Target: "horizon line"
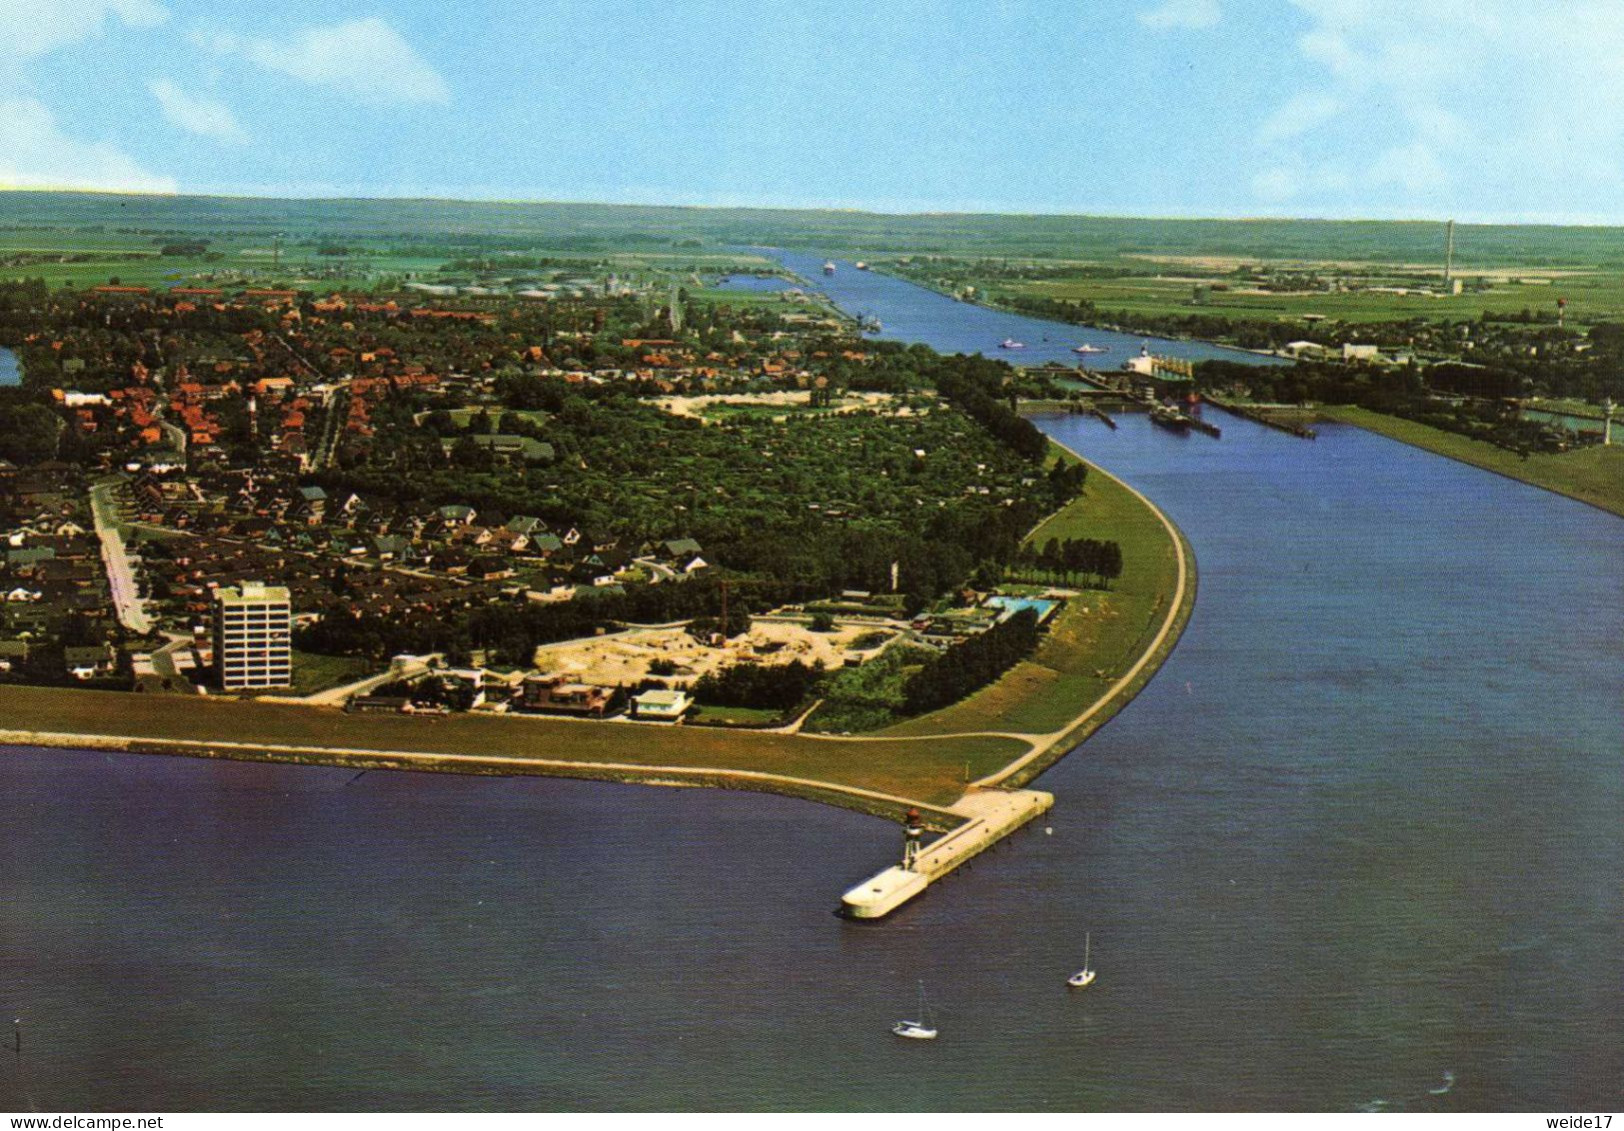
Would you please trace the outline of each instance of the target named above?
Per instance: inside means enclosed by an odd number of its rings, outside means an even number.
[[[804,212],[898,218],[919,218],[984,216],[1017,219],[1082,219],[1233,223],[1299,222],[1308,223],[1456,224],[1481,227],[1624,228],[1624,218],[1573,217],[1528,219],[1486,218],[1481,214],[1469,213],[1442,216],[1402,215],[1347,215],[1268,213],[1159,213],[1153,210],[1047,211],[1024,209],[1001,210],[988,207],[932,208],[886,207],[873,205],[693,203],[487,196],[459,196],[433,192],[374,195],[364,193],[232,192],[0,185],[0,195],[22,194],[169,199],[208,199],[310,203],[376,202],[669,209],[692,211]]]

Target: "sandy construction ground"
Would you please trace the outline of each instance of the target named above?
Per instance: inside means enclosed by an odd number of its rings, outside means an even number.
[[[601,686],[634,685],[650,676],[649,667],[657,659],[669,660],[678,666],[672,680],[681,684],[735,662],[778,664],[799,660],[808,664],[820,662],[829,668],[841,667],[852,653],[850,642],[877,629],[872,625],[840,625],[835,632],[818,633],[797,622],[755,620],[749,633],[720,648],[701,643],[681,628],[636,630],[611,636],[573,640],[542,646],[535,651],[534,666],[541,672],[568,676],[572,680]],[[894,639],[895,630],[885,630]]]
[[[673,396],[660,398],[654,401],[662,410],[675,415],[705,419],[705,409],[714,405],[757,405],[807,409],[810,393],[804,390],[755,393],[725,394],[708,394],[689,396]],[[877,392],[858,392],[841,395],[833,402],[832,409],[837,413],[886,408],[895,398],[893,394]]]

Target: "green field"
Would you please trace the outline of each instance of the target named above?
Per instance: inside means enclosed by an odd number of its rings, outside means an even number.
[[[1590,447],[1566,453],[1533,453],[1525,458],[1489,443],[1384,414],[1350,406],[1319,409],[1321,417],[1358,426],[1390,438],[1579,500],[1615,514],[1624,515],[1624,447]]]
[[[427,200],[305,200],[7,191],[0,249],[153,251],[155,238],[205,238],[235,267],[269,267],[275,237],[281,233],[284,265],[292,275],[305,263],[333,267],[335,258],[316,254],[324,245],[349,247],[351,265],[374,274],[432,270],[448,258],[524,253],[609,262],[620,268],[642,265],[666,272],[752,263],[758,253],[737,249],[779,245],[870,258],[925,255],[1007,257],[1076,262],[1145,264],[1152,257],[1194,256],[1262,261],[1430,264],[1442,260],[1442,225],[1438,222],[1153,219],[1070,215],[890,214],[867,212]],[[1624,271],[1624,228],[1459,224],[1456,229],[1456,264],[1465,277],[1490,268],[1589,268]],[[63,265],[57,276],[103,281],[102,270]],[[208,265],[181,260],[158,269],[190,272]],[[146,279],[145,268],[112,272]]]
[[[1495,283],[1488,291],[1469,291],[1457,296],[1402,295],[1362,291],[1315,294],[1254,294],[1207,290],[1199,304],[1192,302],[1193,283],[1188,279],[1149,277],[1047,280],[991,284],[986,288],[989,301],[1020,296],[1094,302],[1101,310],[1156,316],[1199,314],[1241,320],[1297,320],[1308,314],[1349,322],[1392,322],[1419,319],[1467,320],[1481,317],[1484,312],[1516,315],[1526,309],[1549,314],[1559,296],[1568,300],[1567,316],[1575,325],[1624,318],[1624,273],[1589,271],[1544,284],[1520,282]]]

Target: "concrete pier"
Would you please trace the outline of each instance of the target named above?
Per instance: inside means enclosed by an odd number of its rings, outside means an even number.
[[[984,789],[971,791],[950,809],[967,820],[919,851],[912,868],[894,865],[846,892],[842,899],[842,912],[853,919],[877,919],[889,914],[922,893],[931,884],[1053,807],[1054,799],[1050,793],[1031,790]]]

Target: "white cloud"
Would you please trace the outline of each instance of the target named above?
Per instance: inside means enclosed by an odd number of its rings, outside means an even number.
[[[100,33],[109,17],[116,18],[130,26],[149,27],[163,23],[170,13],[158,0],[0,0],[0,40],[11,58],[34,58]]]
[[[167,8],[156,0],[0,0],[0,44],[5,44],[0,63],[0,188],[81,188],[106,191],[175,192],[174,180],[148,172],[117,146],[105,141],[84,141],[64,134],[51,108],[32,91],[26,67],[33,60],[104,33],[112,21],[140,29],[160,25],[170,17]]]
[[[114,146],[103,142],[82,142],[62,134],[50,109],[37,99],[28,97],[0,98],[0,188],[77,188],[121,192],[176,192],[174,179],[151,174]]]
[[[1278,200],[1283,192],[1322,199],[1338,193],[1392,206],[1453,208],[1452,198],[1501,203],[1509,214],[1579,214],[1615,197],[1620,158],[1624,153],[1624,5],[1614,0],[1569,0],[1561,4],[1503,0],[1288,0],[1307,23],[1295,45],[1309,73],[1301,90],[1278,105],[1255,134],[1262,167],[1290,174],[1259,174],[1252,186],[1260,199]],[[1331,188],[1337,176],[1346,179],[1345,191]]]
[[[224,104],[188,94],[170,79],[160,78],[148,82],[148,90],[159,103],[165,118],[173,124],[189,132],[220,141],[238,144],[244,144],[250,139],[231,110]]]
[[[451,93],[439,73],[384,20],[375,17],[309,28],[286,40],[243,38],[230,33],[192,34],[192,42],[221,54],[239,54],[263,68],[369,102],[449,103]]]
[[[1217,0],[1164,0],[1159,6],[1139,12],[1138,19],[1142,25],[1155,29],[1200,29],[1214,26],[1220,21],[1221,13]]]
[[[1258,130],[1258,140],[1265,144],[1283,141],[1296,137],[1332,118],[1342,111],[1344,104],[1341,99],[1324,93],[1306,93],[1295,96],[1269,116]]]

